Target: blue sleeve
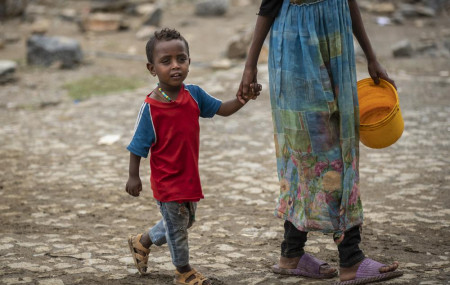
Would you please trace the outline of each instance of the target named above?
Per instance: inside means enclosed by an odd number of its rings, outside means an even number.
[[[149,104],[144,102],[141,108],[136,121],[134,134],[132,139],[130,143],[126,149],[136,155],[146,158],[148,156],[149,150],[156,138],[153,125],[150,114],[150,109]]]
[[[185,85],[188,90],[192,95],[197,102],[200,112],[200,117],[206,118],[210,118],[214,116],[216,114],[222,103],[221,100],[218,99],[210,95],[205,91],[203,89],[196,85]]]

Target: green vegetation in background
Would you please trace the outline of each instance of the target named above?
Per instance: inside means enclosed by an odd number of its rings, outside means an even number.
[[[109,93],[118,92],[135,89],[141,87],[145,85],[145,81],[135,78],[124,78],[112,76],[92,76],[94,77],[85,78],[72,82],[65,84],[64,87],[68,92],[69,96],[74,100],[85,100],[93,96],[98,96],[105,95]]]

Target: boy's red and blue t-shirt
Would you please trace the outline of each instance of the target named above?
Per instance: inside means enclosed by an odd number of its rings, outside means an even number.
[[[134,154],[146,158],[150,154],[151,185],[155,199],[162,202],[179,201],[198,201],[204,197],[202,192],[198,168],[199,144],[199,117],[210,118],[214,116],[221,105],[221,101],[213,97],[196,85],[186,84],[181,89],[176,101],[169,103],[160,102],[147,95],[146,100],[142,105],[136,121],[134,135],[127,149]]]

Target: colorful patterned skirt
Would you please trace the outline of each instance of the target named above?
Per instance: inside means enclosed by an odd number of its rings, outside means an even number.
[[[293,4],[288,0],[284,0],[282,8],[272,27],[270,42],[269,69],[270,92],[278,173],[280,184],[280,194],[275,212],[276,216],[291,222],[301,231],[321,231],[327,233],[334,233],[338,239],[342,232],[354,226],[362,224],[363,214],[359,188],[359,110],[356,86],[356,76],[351,19],[347,0],[320,0],[316,1],[304,0],[303,4]]]

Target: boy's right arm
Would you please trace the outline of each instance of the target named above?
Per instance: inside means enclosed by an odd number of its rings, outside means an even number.
[[[155,136],[153,124],[150,115],[150,108],[148,104],[144,102],[141,107],[136,121],[134,134],[132,139],[127,148],[130,152],[129,177],[126,186],[126,192],[133,196],[138,196],[142,190],[142,184],[139,175],[139,170],[141,157],[147,158],[150,149],[155,140]]]
[[[139,196],[139,195],[142,190],[142,185],[141,180],[139,174],[139,170],[141,157],[130,152],[129,173],[129,177],[126,186],[126,192],[135,197]]]

